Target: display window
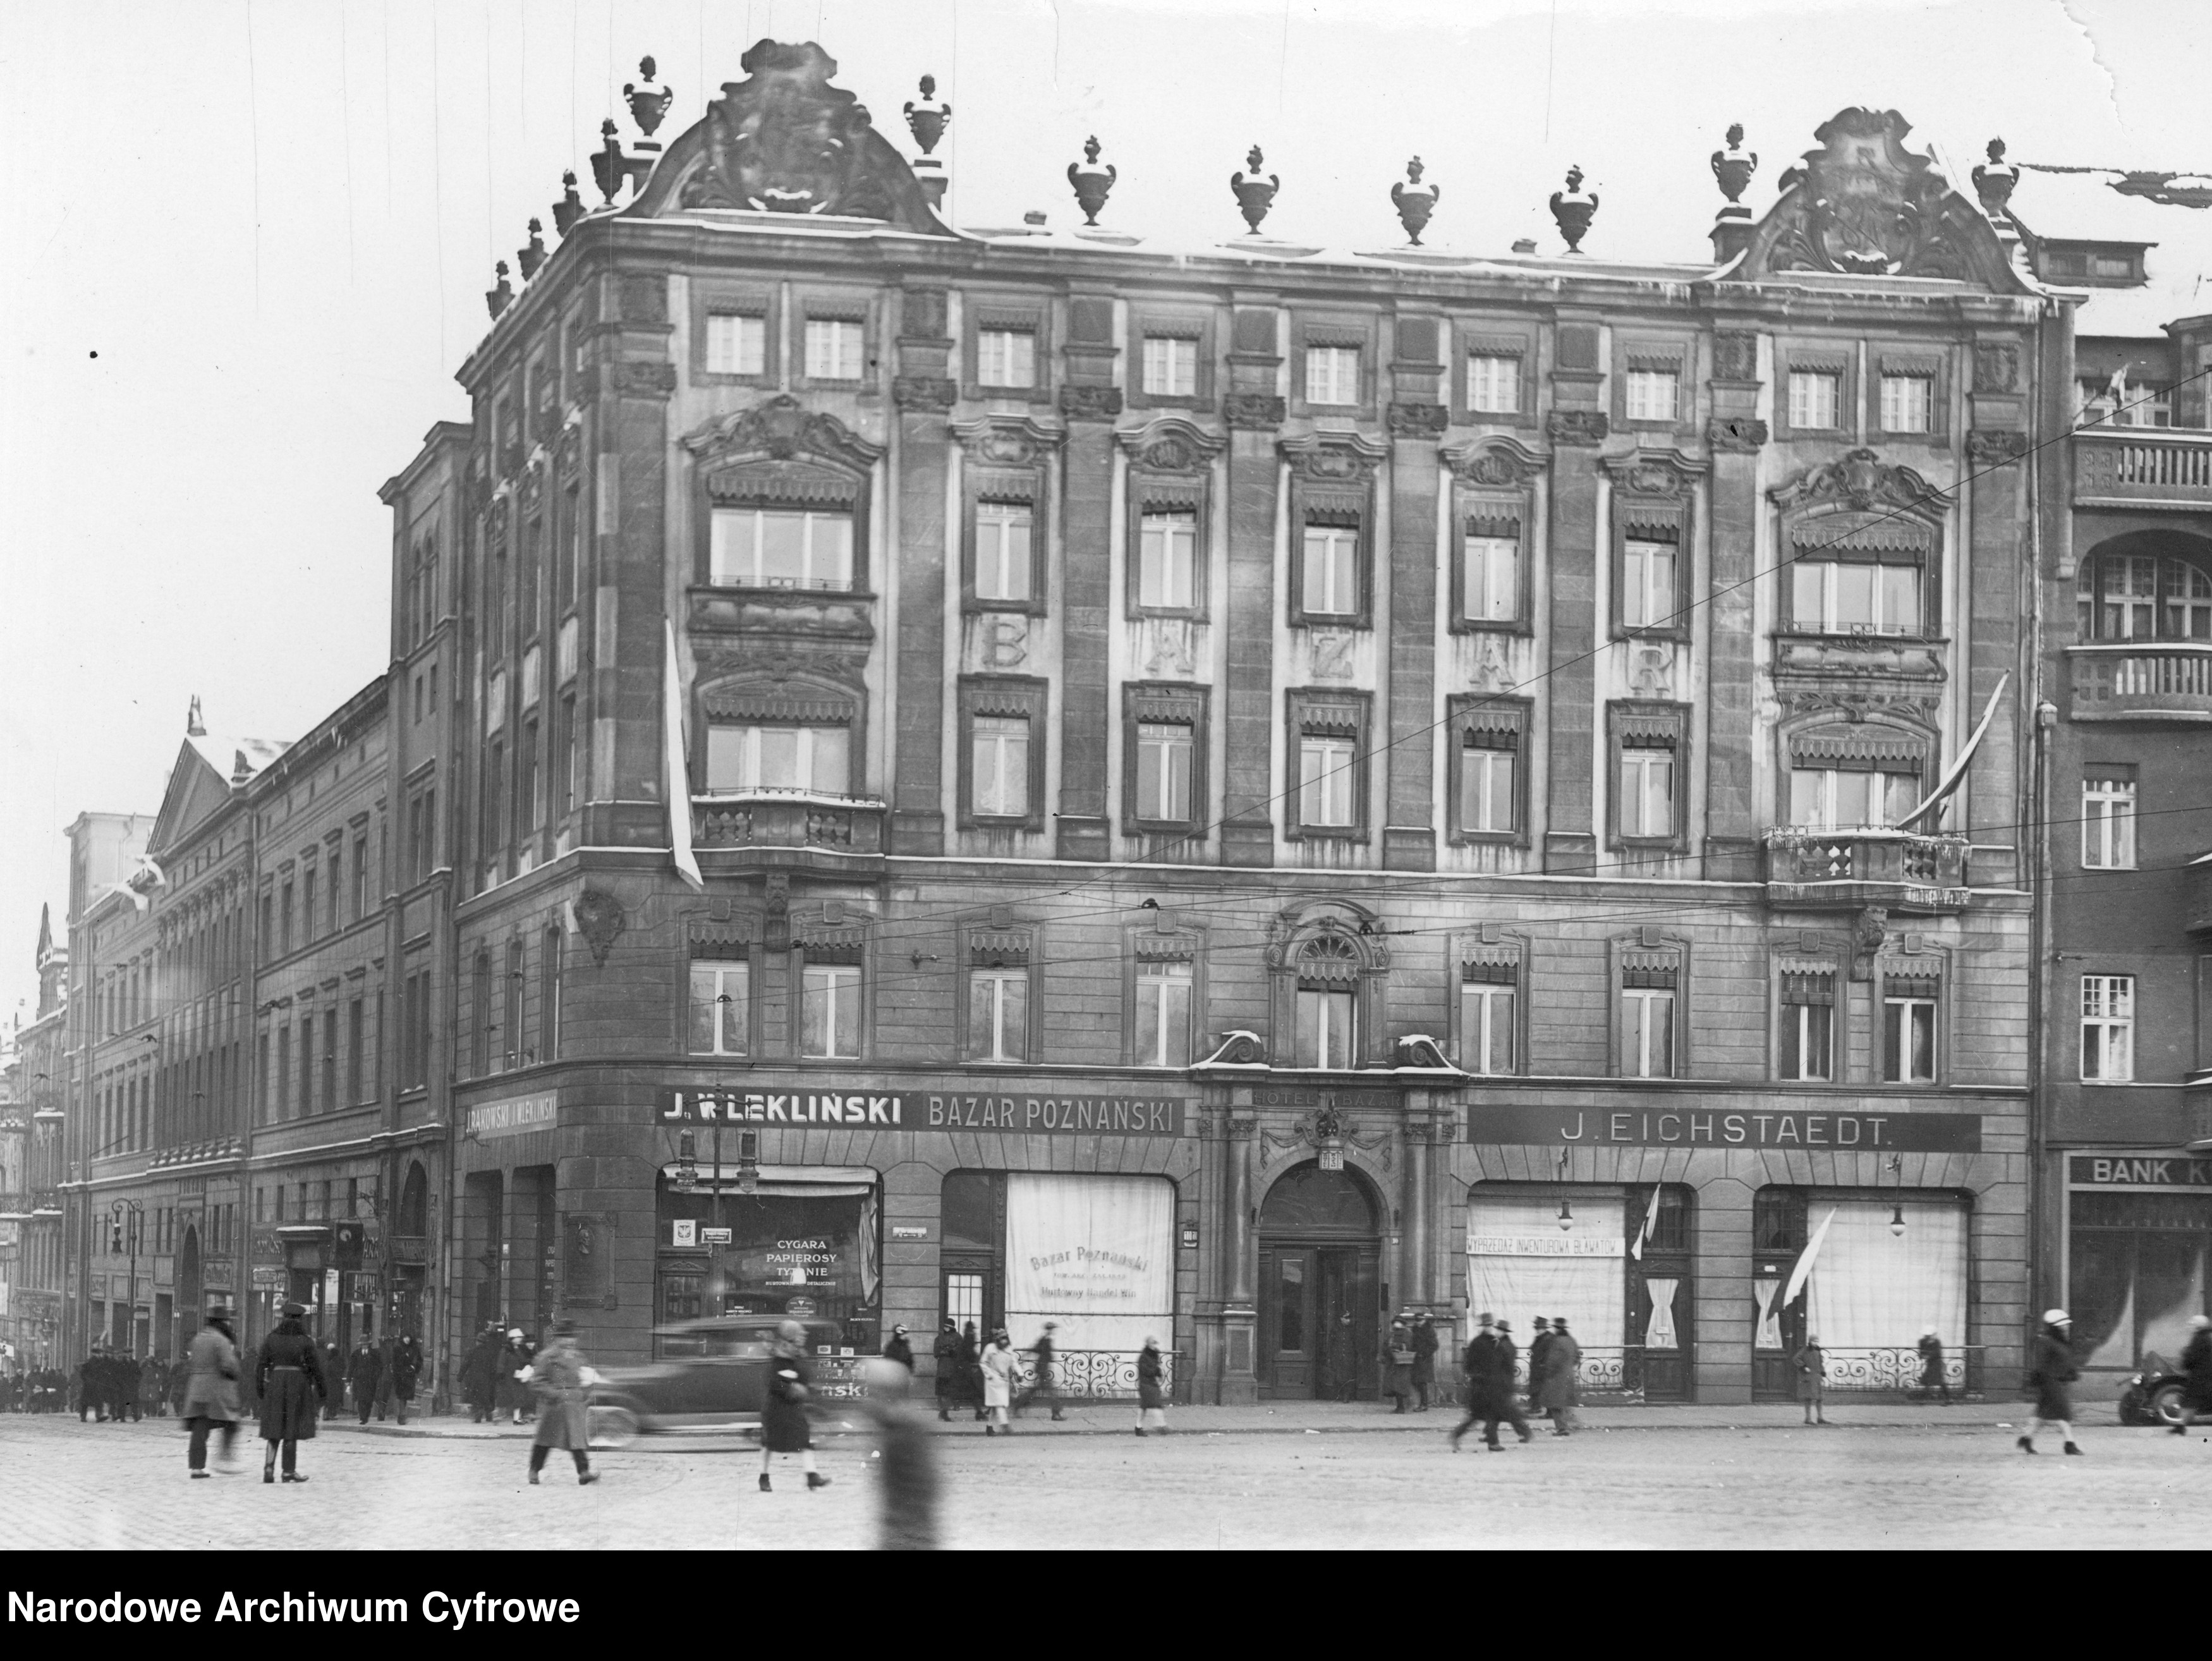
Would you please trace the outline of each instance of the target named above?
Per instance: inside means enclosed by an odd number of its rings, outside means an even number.
[[[659,1304],[663,1323],[724,1314],[775,1316],[838,1323],[851,1344],[874,1346],[881,1314],[880,1186],[876,1171],[866,1168],[762,1166],[752,1177],[752,1192],[743,1191],[744,1173],[732,1165],[702,1165],[666,1167],[661,1178],[659,1204]]]
[[[2154,1356],[2175,1363],[2191,1336],[2191,1317],[2208,1312],[2208,1271],[2212,1271],[2212,1194],[2123,1191],[2070,1194],[2068,1308],[2075,1318],[2075,1342],[2084,1367],[2133,1370]]]

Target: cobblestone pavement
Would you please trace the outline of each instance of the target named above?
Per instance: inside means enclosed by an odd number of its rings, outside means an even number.
[[[1259,1548],[1287,1546],[1937,1547],[2212,1547],[2212,1437],[2096,1427],[2081,1433],[2087,1457],[2024,1457],[1989,1416],[1806,1429],[1766,1424],[1662,1427],[1649,1415],[1492,1454],[1447,1451],[1444,1415],[1388,1436],[1336,1434],[1328,1415],[1290,1435],[1206,1428],[1206,1410],[1188,1409],[1164,1439],[1109,1434],[941,1438],[945,1544],[963,1548]],[[604,1481],[581,1488],[558,1453],[538,1488],[526,1487],[526,1433],[403,1435],[335,1424],[301,1451],[307,1486],[262,1485],[257,1444],[240,1443],[254,1468],[205,1482],[189,1482],[176,1421],[88,1426],[67,1418],[0,1417],[0,1457],[8,1473],[0,1548],[249,1548],[291,1547],[842,1548],[872,1542],[875,1500],[866,1438],[825,1435],[819,1460],[833,1487],[810,1494],[793,1461],[780,1460],[775,1494],[757,1492],[758,1454],[738,1438],[659,1439],[593,1457]]]

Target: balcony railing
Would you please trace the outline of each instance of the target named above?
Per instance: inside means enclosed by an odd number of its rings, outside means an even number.
[[[33,1189],[31,1193],[31,1210],[33,1217],[58,1217],[63,1214],[58,1189]]]
[[[2212,720],[2212,643],[2176,642],[2119,642],[2068,648],[2073,666],[2073,716],[2078,720],[2144,720],[2200,723]]]
[[[19,1222],[29,1220],[31,1216],[30,1198],[27,1193],[18,1191],[0,1191],[0,1222]]]
[[[2081,504],[2166,505],[2195,510],[2212,506],[2212,431],[2127,429],[2110,431],[2086,431],[2077,435],[2075,448],[2075,499]]]
[[[1967,837],[1952,835],[1924,836],[1877,827],[1832,831],[1778,828],[1765,836],[1769,904],[1802,909],[1858,910],[1872,904],[1905,911],[1934,912],[1962,910],[1967,902]]]
[[[875,800],[802,793],[762,790],[694,799],[695,842],[700,849],[773,848],[819,849],[841,854],[874,855],[883,853],[885,805]]]

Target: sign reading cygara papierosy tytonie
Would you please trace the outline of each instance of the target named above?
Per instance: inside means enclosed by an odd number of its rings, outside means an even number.
[[[989,1130],[1013,1133],[1176,1138],[1185,1134],[1186,1104],[1183,1098],[895,1092],[678,1090],[667,1093],[658,1117],[664,1123],[869,1127],[908,1130]]]

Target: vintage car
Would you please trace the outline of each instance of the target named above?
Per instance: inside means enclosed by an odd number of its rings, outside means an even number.
[[[2181,1395],[2187,1378],[2179,1368],[2154,1352],[2143,1354],[2141,1370],[2130,1378],[2119,1402],[2119,1418],[2125,1425],[2172,1427],[2182,1421]]]
[[[588,1398],[589,1439],[594,1447],[620,1447],[648,1433],[736,1429],[742,1433],[756,1427],[764,1403],[770,1352],[782,1317],[726,1315],[674,1323],[654,1329],[655,1348],[660,1359],[644,1366],[601,1367]],[[805,1344],[817,1375],[810,1404],[816,1411],[842,1397],[858,1394],[855,1358],[837,1354],[844,1334],[835,1321],[807,1320]]]

